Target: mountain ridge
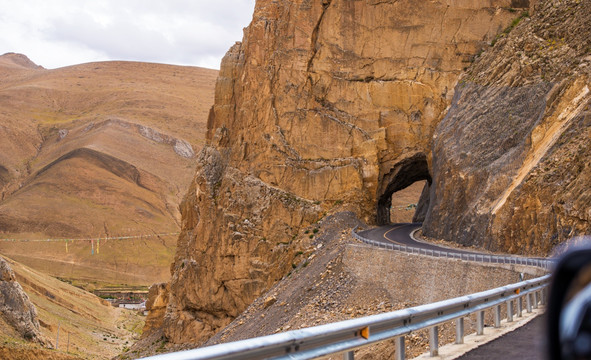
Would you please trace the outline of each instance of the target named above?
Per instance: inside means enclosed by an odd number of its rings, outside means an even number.
[[[1,122],[0,167],[0,237],[22,239],[81,238],[170,233],[178,232],[180,221],[178,205],[191,180],[195,166],[195,152],[201,148],[205,137],[205,125],[214,94],[214,83],[218,71],[194,67],[119,61],[89,63],[48,70],[38,66],[22,54],[6,54],[0,57],[0,75],[3,79],[0,89]],[[90,271],[83,274],[63,266],[62,256],[91,268],[90,264],[97,261],[110,270],[120,269],[121,260],[147,275],[137,276],[117,270],[121,279],[109,275],[107,282],[131,283],[145,286],[168,279],[168,266],[176,243],[173,236],[158,238],[120,244],[119,251],[134,253],[147,246],[153,247],[154,254],[138,260],[126,260],[116,256],[90,256],[80,253],[81,259],[75,261],[72,254],[64,254],[62,246],[44,247],[45,253],[39,253],[32,244],[0,244],[0,251],[30,266],[45,269],[49,274],[66,278],[81,276],[88,281],[99,280],[100,276]],[[103,252],[115,251],[104,246]],[[54,270],[50,265],[55,260]]]

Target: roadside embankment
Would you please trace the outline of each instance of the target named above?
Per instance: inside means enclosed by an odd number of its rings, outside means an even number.
[[[358,221],[345,212],[327,218],[319,224],[320,231],[313,245],[314,251],[297,264],[293,271],[269,291],[259,298],[233,322],[213,337],[206,345],[244,339],[406,308],[486,290],[519,281],[519,274],[523,272],[527,279],[543,275],[543,270],[525,266],[486,264],[408,254],[377,248],[359,242],[350,236],[350,230]],[[379,359],[393,356],[394,342],[387,342],[357,351],[356,358],[367,359]],[[428,331],[410,334],[407,338],[407,357],[417,356],[428,348]],[[455,334],[453,324],[444,324],[440,329],[440,344],[453,341]],[[466,334],[475,331],[475,317],[465,319]],[[492,313],[486,312],[485,326],[493,326]]]

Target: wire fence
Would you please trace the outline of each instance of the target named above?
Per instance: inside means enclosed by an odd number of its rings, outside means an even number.
[[[150,234],[140,235],[124,236],[114,237],[110,236],[91,238],[61,238],[39,239],[30,239],[8,238],[1,238],[0,242],[64,242],[87,241],[114,240],[128,240],[137,239],[158,237],[171,236],[176,236],[180,234],[179,231],[175,233],[170,233]]]

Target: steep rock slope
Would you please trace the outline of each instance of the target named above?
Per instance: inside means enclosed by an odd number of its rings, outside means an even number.
[[[12,269],[13,282],[21,288],[32,307],[36,308],[36,331],[53,349],[47,352],[42,346],[25,340],[16,333],[5,327],[0,330],[0,358],[5,359],[53,359],[70,358],[67,353],[73,358],[96,359],[109,359],[121,352],[137,337],[143,323],[143,316],[131,311],[113,307],[110,303],[90,293],[11,260],[0,258],[1,262]],[[11,303],[9,307],[15,313],[19,308]]]
[[[363,244],[351,236],[351,229],[363,225],[352,212],[337,212],[308,227],[308,233],[301,233],[301,243],[306,243],[302,253],[295,257],[290,272],[257,299],[231,323],[206,342],[204,346],[234,341],[343,320],[424,304],[501,286],[518,279],[520,272],[525,273],[528,278],[543,275],[543,270],[524,267],[502,269],[498,267],[394,252]],[[120,355],[118,359],[126,359],[129,354],[139,358],[157,352],[170,352],[195,345],[162,344],[161,332],[148,334],[132,347],[131,351]],[[355,357],[363,359],[378,359],[393,358],[394,344],[388,342],[356,352]],[[428,332],[412,333],[408,340],[407,356],[411,357],[423,353],[428,345]],[[162,283],[150,288],[154,301],[151,305],[154,312],[161,312],[160,303],[167,290]],[[453,339],[454,326],[445,326],[440,329],[440,344]],[[466,319],[466,332],[475,331],[475,322]],[[492,312],[485,317],[487,326],[493,322]]]
[[[201,343],[240,313],[256,297],[287,273],[299,246],[296,235],[334,206],[344,205],[371,223],[378,212],[378,222],[388,222],[391,194],[419,180],[431,180],[428,168],[431,139],[434,129],[451,100],[454,86],[462,70],[518,13],[513,7],[529,8],[530,1],[382,1],[316,0],[280,1],[258,0],[252,23],[246,30],[243,42],[235,45],[224,58],[216,87],[215,103],[208,122],[208,143],[199,156],[196,177],[182,206],[183,222],[170,283],[170,301],[163,323],[165,335],[175,343]]]
[[[112,62],[92,63],[51,70],[47,70],[34,64],[24,55],[10,53],[0,56],[0,232],[0,238],[32,239],[105,237],[170,233],[177,233],[181,224],[178,206],[194,174],[196,153],[205,141],[207,115],[213,101],[215,81],[218,71],[198,68],[133,62]],[[175,237],[167,237],[102,243],[101,253],[91,257],[91,244],[79,242],[66,251],[63,243],[22,243],[0,242],[0,251],[5,255],[55,276],[87,281],[149,285],[154,282],[167,280],[175,246]],[[96,268],[103,268],[104,274],[97,274]]]
[[[425,234],[467,244],[481,245],[490,249],[525,254],[548,255],[557,244],[577,235],[591,232],[591,171],[590,165],[591,113],[591,33],[588,26],[591,21],[591,3],[584,1],[548,1],[540,2],[540,8],[531,19],[525,19],[508,34],[501,36],[494,47],[485,53],[458,85],[452,106],[435,133],[433,153],[433,182],[430,207],[424,227]]]
[[[35,342],[42,345],[49,345],[49,341],[41,334],[36,307],[30,302],[29,298],[20,285],[16,280],[15,274],[9,265],[4,259],[0,258],[0,315],[4,321],[14,329],[24,339]]]

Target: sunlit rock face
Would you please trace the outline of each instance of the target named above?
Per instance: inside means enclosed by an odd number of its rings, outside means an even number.
[[[196,177],[182,205],[183,225],[170,283],[170,300],[163,324],[167,338],[176,343],[201,343],[243,311],[253,300],[288,272],[300,243],[295,240],[300,231],[335,206],[345,206],[369,223],[386,222],[392,193],[420,180],[430,180],[431,144],[434,130],[452,100],[458,77],[522,9],[530,6],[529,1],[422,1],[404,0],[390,1],[312,0],[282,1],[258,0],[252,22],[245,32],[243,41],[232,47],[223,60],[216,88],[215,102],[208,123],[208,144],[199,155]]]

